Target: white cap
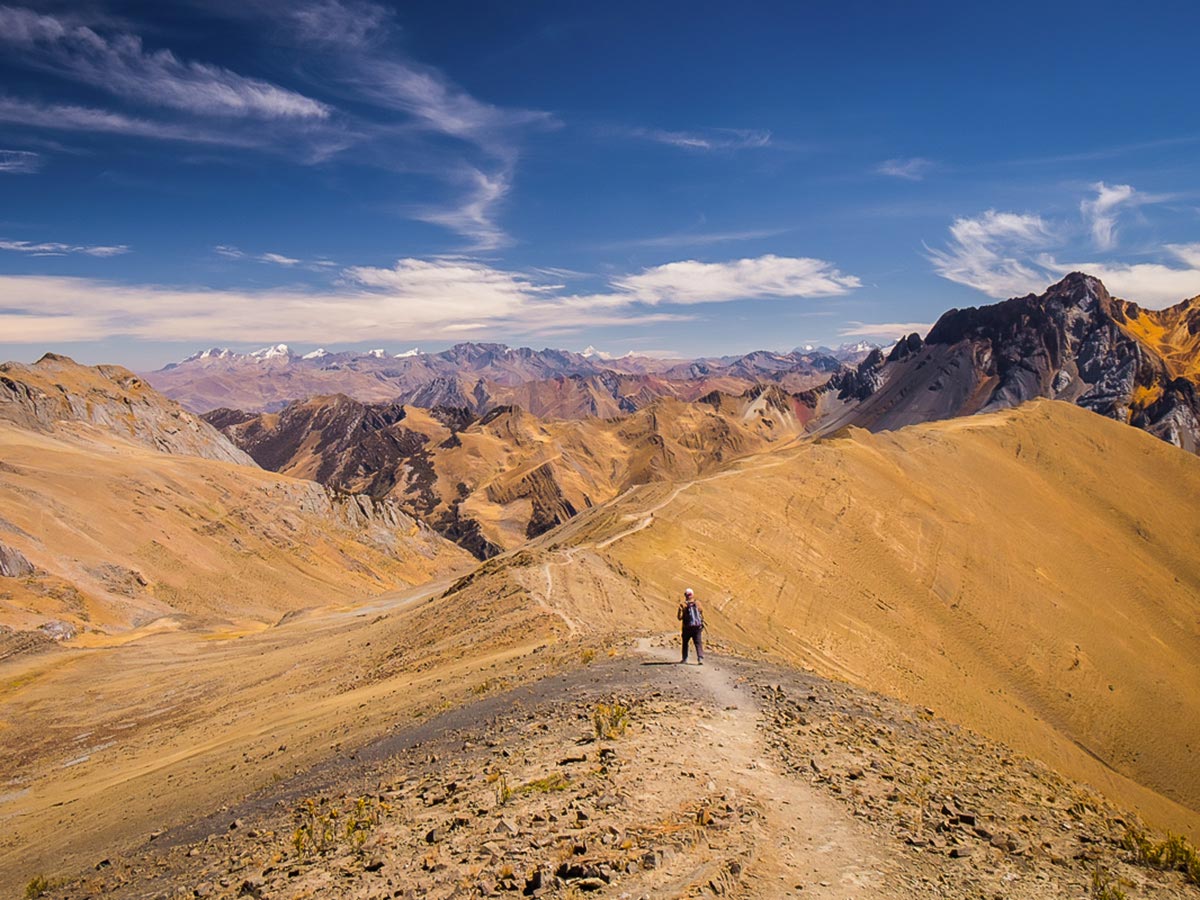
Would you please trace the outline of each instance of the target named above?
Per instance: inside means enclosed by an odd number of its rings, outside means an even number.
[[[694,595],[694,591],[689,587],[690,588],[686,588],[684,592],[685,596],[689,596],[689,597]]]

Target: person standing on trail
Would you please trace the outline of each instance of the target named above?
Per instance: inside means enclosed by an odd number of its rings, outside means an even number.
[[[689,639],[694,643],[698,665],[703,665],[703,652],[702,631],[704,627],[702,611],[699,603],[695,598],[692,588],[687,588],[684,592],[684,599],[678,606],[677,617],[682,625],[682,656],[681,663],[686,664],[688,660],[688,643]]]

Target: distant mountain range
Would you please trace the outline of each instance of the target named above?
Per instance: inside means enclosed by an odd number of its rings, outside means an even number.
[[[875,345],[849,344],[837,349],[805,347],[782,353],[759,351],[743,355],[679,360],[627,355],[615,358],[590,348],[583,353],[550,349],[511,348],[496,343],[463,343],[438,353],[408,352],[392,355],[381,349],[361,353],[320,350],[298,356],[284,343],[242,355],[221,347],[205,350],[144,376],[154,387],[198,413],[226,406],[256,412],[278,411],[291,402],[321,395],[343,394],[365,403],[400,401],[428,408],[440,405],[467,408],[479,416],[499,406],[517,405],[540,417],[574,418],[628,414],[663,396],[690,401],[715,390],[740,394],[760,382],[775,382],[791,392],[814,388],[848,365],[857,363],[873,350]]]

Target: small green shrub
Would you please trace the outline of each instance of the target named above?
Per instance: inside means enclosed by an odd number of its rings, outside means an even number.
[[[372,830],[380,824],[388,806],[375,797],[360,796],[356,798],[345,808],[325,807],[312,798],[305,800],[292,815],[295,826],[291,842],[296,855],[302,857],[312,854],[324,854],[342,843],[347,843],[355,849],[362,848]]]
[[[1185,837],[1168,832],[1166,839],[1159,842],[1154,841],[1141,830],[1133,827],[1128,827],[1121,841],[1122,847],[1133,855],[1134,861],[1141,865],[1162,870],[1182,872],[1187,882],[1200,885],[1200,855]]]
[[[509,802],[516,793],[509,785],[506,775],[500,774],[497,780],[496,793],[497,805],[503,806]]]
[[[557,772],[543,778],[530,781],[518,788],[519,792],[530,793],[547,793],[567,790],[570,786],[570,780],[561,773]]]
[[[53,885],[50,880],[43,875],[37,875],[30,880],[26,885],[24,895],[27,900],[36,900],[41,897],[50,890]]]
[[[1114,882],[1109,874],[1098,868],[1092,871],[1090,896],[1092,900],[1128,900],[1127,894],[1118,886]]]
[[[611,702],[602,702],[598,703],[593,713],[593,721],[596,737],[603,739],[612,739],[623,735],[629,722],[629,708],[615,700]]]

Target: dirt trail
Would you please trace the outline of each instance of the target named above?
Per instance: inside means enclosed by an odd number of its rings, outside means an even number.
[[[862,823],[847,814],[847,808],[794,775],[785,775],[775,766],[757,728],[762,713],[753,694],[739,684],[733,672],[710,654],[704,666],[687,665],[687,676],[700,685],[711,700],[714,714],[698,723],[703,739],[697,742],[705,774],[719,781],[728,781],[762,805],[767,835],[744,879],[747,895],[762,898],[799,896],[798,886],[803,885],[803,897],[870,898],[909,896],[889,892],[887,873],[902,864]],[[676,638],[670,636],[667,647],[653,646],[652,638],[639,638],[636,651],[649,659],[677,663]]]

